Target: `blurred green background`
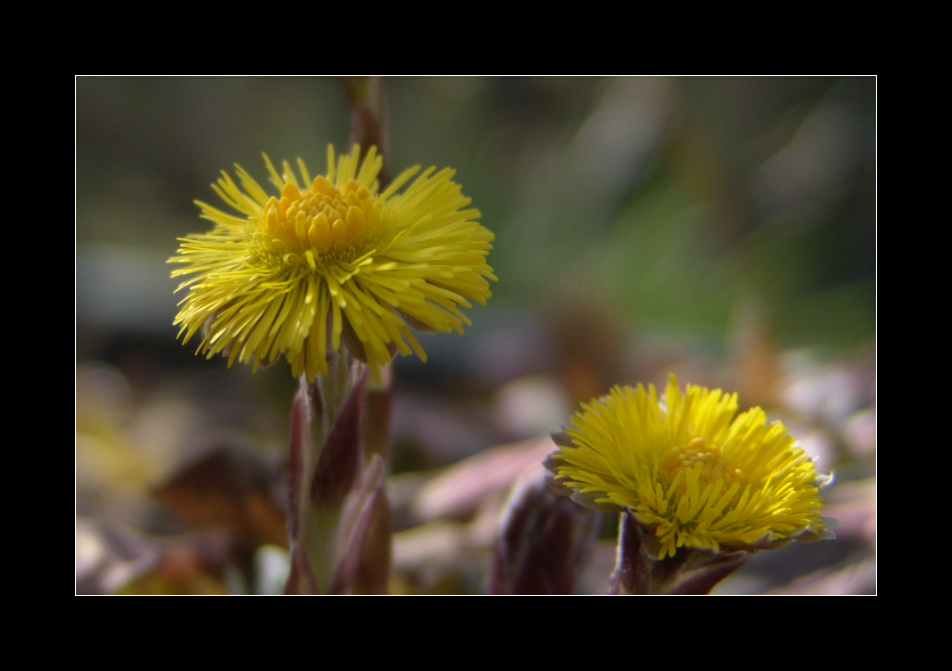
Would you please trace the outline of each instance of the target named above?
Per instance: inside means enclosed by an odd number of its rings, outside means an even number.
[[[489,305],[472,310],[469,333],[421,338],[431,360],[398,359],[393,472],[426,472],[506,441],[528,438],[565,422],[576,403],[606,391],[612,383],[661,382],[671,370],[687,381],[738,388],[744,400],[794,416],[828,437],[823,469],[865,463],[856,478],[871,475],[874,447],[850,451],[846,427],[858,412],[875,407],[876,209],[876,78],[387,78],[390,173],[415,164],[449,166],[497,239],[488,260],[499,279]],[[337,78],[169,78],[83,77],[76,79],[76,313],[78,425],[77,502],[79,515],[157,533],[180,532],[193,527],[143,493],[170,476],[205,437],[223,429],[238,431],[280,467],[293,380],[284,361],[252,377],[246,366],[226,371],[222,357],[207,362],[176,340],[174,287],[165,260],[177,251],[177,237],[211,228],[198,214],[194,198],[218,205],[209,184],[236,162],[265,182],[261,151],[276,160],[303,157],[313,172],[324,169],[327,143],[347,149],[350,110]]]
[[[763,306],[774,334],[785,344],[855,345],[873,339],[875,292],[875,80],[871,78],[595,78],[396,78],[388,80],[391,171],[413,164],[451,166],[498,239],[491,261],[502,281],[494,287],[497,298],[515,309],[564,292],[594,292],[631,322],[712,334],[723,333],[739,300],[754,298]],[[105,325],[157,334],[174,310],[162,287],[121,315],[124,296],[102,295],[94,267],[109,258],[118,266],[124,250],[168,258],[176,249],[175,237],[204,229],[192,199],[215,200],[208,184],[236,161],[263,179],[262,150],[276,159],[302,157],[312,166],[323,167],[327,142],[346,148],[349,110],[340,83],[334,78],[83,78],[77,80],[77,240],[80,264],[79,323],[97,331]]]

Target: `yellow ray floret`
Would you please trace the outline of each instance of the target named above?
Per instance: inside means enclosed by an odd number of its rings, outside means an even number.
[[[753,547],[823,529],[817,472],[813,463],[778,420],[767,425],[765,413],[757,407],[737,415],[737,395],[690,385],[683,394],[672,374],[663,398],[659,398],[653,385],[645,388],[615,387],[610,394],[582,406],[549,462],[558,483],[572,492],[574,498],[592,502],[593,506],[626,509],[653,531],[660,546],[659,557],[673,556],[679,546],[712,549]]]
[[[409,328],[457,333],[471,323],[458,307],[471,308],[471,300],[483,305],[491,295],[488,280],[497,280],[485,261],[495,236],[477,222],[480,216],[452,179],[455,171],[428,169],[411,181],[420,167],[405,170],[382,193],[378,193],[382,159],[372,146],[360,162],[360,146],[337,158],[329,146],[327,174],[312,178],[299,158],[297,175],[286,161],[280,173],[265,155],[265,164],[277,193],[271,195],[238,165],[238,184],[226,172],[212,188],[239,217],[196,200],[204,217],[215,224],[212,231],[183,238],[177,255],[168,262],[185,265],[171,275],[194,275],[177,288],[188,290],[175,321],[186,343],[201,330],[200,351],[210,357],[219,353],[257,368],[286,355],[295,376],[306,374],[309,381],[327,370],[327,356],[344,344],[379,377],[379,367],[389,362],[395,353],[426,355]]]

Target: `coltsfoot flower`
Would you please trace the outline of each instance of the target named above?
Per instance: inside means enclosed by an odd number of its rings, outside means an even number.
[[[653,387],[615,387],[610,394],[583,405],[564,434],[553,436],[561,448],[547,459],[547,466],[553,473],[552,486],[580,503],[602,509],[628,511],[655,536],[652,543],[660,559],[675,555],[677,548],[690,547],[715,551],[771,547],[797,537],[813,539],[830,536],[820,515],[823,506],[817,491],[826,478],[817,474],[812,461],[796,443],[779,420],[767,425],[765,413],[757,406],[737,416],[737,395],[690,385],[683,394],[672,374],[662,400]]]
[[[479,210],[466,208],[471,202],[452,179],[454,170],[429,168],[417,177],[402,193],[396,193],[419,172],[419,166],[404,171],[380,194],[377,178],[383,161],[372,146],[361,163],[357,144],[351,154],[336,157],[329,146],[327,174],[312,179],[303,161],[298,160],[298,176],[285,161],[280,175],[266,155],[265,163],[278,195],[270,195],[242,168],[236,165],[240,188],[225,171],[212,189],[241,216],[229,214],[197,200],[203,216],[215,224],[212,232],[182,237],[178,254],[168,261],[186,266],[172,272],[173,276],[195,274],[177,288],[188,290],[175,321],[186,342],[202,330],[199,353],[227,355],[229,367],[237,360],[258,367],[286,355],[295,376],[305,374],[312,383],[316,374],[327,372],[328,351],[340,349],[342,340],[357,358],[366,362],[377,380],[380,366],[389,362],[397,351],[405,355],[413,351],[425,362],[427,356],[409,327],[429,332],[461,331],[471,323],[459,307],[471,308],[470,300],[482,304],[491,296],[488,280],[497,280],[485,261],[495,236],[478,223]]]

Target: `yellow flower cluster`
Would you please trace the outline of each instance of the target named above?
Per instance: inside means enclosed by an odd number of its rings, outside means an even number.
[[[409,327],[426,331],[460,331],[472,322],[458,308],[471,307],[470,300],[483,304],[491,295],[488,280],[496,280],[486,260],[494,235],[478,223],[479,210],[466,208],[471,202],[452,179],[454,170],[429,168],[417,177],[402,193],[396,193],[419,172],[419,166],[404,171],[380,194],[377,178],[383,161],[372,146],[361,163],[357,144],[351,153],[336,157],[329,146],[327,174],[311,178],[303,161],[298,160],[299,176],[286,161],[280,174],[265,155],[266,166],[279,195],[269,195],[242,167],[236,167],[240,188],[224,170],[213,190],[241,216],[232,215],[197,200],[205,218],[215,223],[212,232],[182,237],[180,249],[168,262],[185,265],[171,275],[195,275],[178,286],[188,290],[175,321],[185,342],[202,330],[201,353],[227,355],[229,366],[236,360],[259,367],[286,355],[295,376],[306,374],[309,381],[327,370],[328,354],[339,349],[342,340],[356,357],[368,364],[375,379],[397,351],[405,355],[413,351],[425,362],[426,354]]]
[[[565,487],[575,500],[597,507],[630,511],[640,522],[654,532],[660,558],[674,556],[678,547],[743,549],[758,547],[825,529],[820,513],[819,478],[812,462],[778,420],[767,425],[764,411],[755,407],[737,416],[737,395],[690,385],[683,394],[672,374],[663,398],[659,398],[654,387],[615,387],[609,395],[583,405],[562,437],[556,437],[561,449],[547,460],[557,487]]]

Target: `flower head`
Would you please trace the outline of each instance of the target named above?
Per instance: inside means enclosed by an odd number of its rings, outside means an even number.
[[[472,325],[458,307],[471,307],[469,299],[483,305],[491,295],[487,279],[496,280],[485,260],[495,236],[477,222],[479,210],[466,208],[472,200],[463,196],[451,169],[423,171],[402,193],[397,193],[419,170],[419,166],[404,171],[380,194],[377,178],[383,161],[372,146],[360,163],[358,146],[335,160],[333,148],[328,146],[328,173],[312,179],[303,161],[298,160],[298,176],[285,161],[280,175],[266,155],[264,161],[279,195],[270,195],[242,168],[236,165],[240,188],[225,171],[213,189],[240,217],[197,201],[203,217],[215,223],[212,232],[182,238],[178,254],[168,261],[186,266],[173,271],[172,276],[195,274],[177,289],[189,288],[175,321],[185,342],[202,330],[201,353],[228,355],[230,365],[236,360],[259,367],[286,355],[295,376],[326,373],[329,352],[339,350],[342,340],[357,358],[368,363],[375,378],[397,351],[405,355],[413,351],[425,361],[427,357],[409,327],[425,331],[462,332],[462,324]]]
[[[742,549],[764,547],[811,532],[814,536],[824,531],[818,488],[823,478],[817,475],[813,463],[778,420],[767,425],[765,413],[757,406],[737,416],[737,395],[690,385],[682,393],[673,374],[662,399],[651,384],[648,388],[615,387],[610,394],[582,406],[563,436],[555,436],[560,448],[546,463],[554,475],[554,485],[577,501],[596,507],[630,511],[643,525],[653,531],[660,558],[674,556],[678,547]]]

